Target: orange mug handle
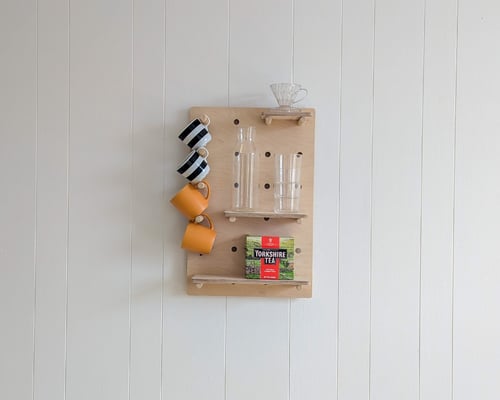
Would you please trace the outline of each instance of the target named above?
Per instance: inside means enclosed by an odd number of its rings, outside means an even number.
[[[198,223],[204,222],[203,221],[205,219],[207,220],[209,224],[209,228],[210,230],[214,230],[213,223],[211,219],[208,215],[203,213],[204,214],[201,214],[194,219],[193,222]],[[197,222],[197,218],[200,216],[204,217],[203,218],[202,222],[201,220],[200,222]]]
[[[210,196],[210,187],[209,183],[205,180],[199,181],[196,185],[198,189],[206,189],[206,195],[203,197],[208,200]]]

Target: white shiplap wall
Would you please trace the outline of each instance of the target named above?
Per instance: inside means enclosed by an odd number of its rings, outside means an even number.
[[[500,205],[499,74],[500,3],[489,0],[349,0],[211,0],[83,1],[53,0],[0,2],[0,361],[0,399],[83,400],[125,399],[296,400],[326,399],[353,400],[497,400],[500,389],[499,245]],[[186,150],[176,138],[191,106],[273,106],[269,82],[288,80],[303,83],[311,92],[304,104],[317,108],[316,137],[314,292],[313,299],[278,299],[185,296],[185,255],[178,245],[185,221],[167,202],[183,183],[174,170]]]

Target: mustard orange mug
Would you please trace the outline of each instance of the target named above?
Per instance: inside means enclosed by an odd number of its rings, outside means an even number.
[[[197,253],[208,254],[211,252],[215,241],[216,235],[212,222],[208,215],[202,213],[203,219],[200,223],[196,222],[198,219],[189,222],[186,228],[181,246],[183,249]],[[204,221],[208,222],[209,226],[201,225]]]
[[[196,184],[187,183],[170,201],[179,211],[189,219],[192,219],[201,214],[206,210],[210,196],[210,187],[207,181],[202,181]],[[200,190],[204,190],[204,195]]]

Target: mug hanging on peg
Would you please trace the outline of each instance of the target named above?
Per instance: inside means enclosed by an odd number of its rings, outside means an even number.
[[[204,147],[207,144],[213,139],[208,129],[208,125],[210,124],[210,118],[206,114],[202,114],[204,115],[189,122],[189,123],[181,132],[178,136],[179,139],[190,148],[194,150]]]

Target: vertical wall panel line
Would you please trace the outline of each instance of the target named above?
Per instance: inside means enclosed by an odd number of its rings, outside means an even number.
[[[455,317],[455,241],[456,203],[456,165],[457,143],[457,108],[458,86],[458,71],[459,67],[458,63],[459,41],[460,5],[460,0],[456,0],[456,37],[455,60],[455,85],[454,108],[454,126],[453,149],[453,197],[452,232],[452,271],[451,300],[451,399],[455,399],[454,368],[454,360],[455,348],[454,343],[455,323],[454,325]]]
[[[224,326],[224,347],[223,349],[224,353],[223,358],[224,356],[224,382],[223,380],[224,388],[224,400],[228,399],[227,398],[227,339],[228,317],[228,298],[226,295],[225,301],[225,305]]]
[[[289,331],[288,338],[288,396],[288,400],[291,400],[291,379],[292,381],[291,357],[292,345],[291,347],[292,333],[292,322],[291,299],[289,299],[288,302],[288,333]]]
[[[368,347],[369,351],[368,358],[369,363],[368,368],[369,377],[368,378],[368,400],[371,400],[372,390],[371,388],[372,384],[372,292],[373,270],[373,186],[374,176],[373,172],[374,158],[374,122],[375,92],[375,66],[376,44],[376,28],[377,24],[376,17],[376,12],[377,0],[374,0],[373,5],[373,24],[372,47],[372,89],[371,120],[371,139],[370,182],[370,227],[369,260],[369,323],[369,342]]]
[[[131,70],[130,107],[131,107],[129,140],[130,150],[130,161],[129,194],[130,198],[129,203],[129,254],[130,258],[129,267],[129,278],[128,325],[128,333],[129,337],[128,350],[127,389],[127,395],[129,400],[131,396],[132,340],[132,305],[133,283],[133,254],[134,232],[134,205],[135,170],[134,121],[134,104],[135,100],[134,96],[135,92],[134,83],[134,67],[135,55],[134,51],[135,45],[135,1],[131,0],[131,28],[132,32],[131,39]]]
[[[291,82],[293,83],[295,79],[294,73],[295,69],[295,0],[291,0],[292,10],[292,21],[291,42],[292,49],[291,54]]]
[[[343,0],[340,3],[340,44],[339,77],[339,115],[338,130],[339,134],[338,141],[338,152],[337,156],[338,164],[338,179],[337,202],[337,233],[336,237],[337,255],[336,254],[337,262],[337,289],[336,342],[336,375],[335,379],[336,385],[336,399],[339,399],[339,375],[340,361],[339,353],[340,331],[340,283],[341,277],[340,254],[340,250],[341,202],[342,170],[342,121],[343,79],[342,81],[344,41],[343,40],[343,24],[344,20],[343,11]]]
[[[231,41],[231,0],[227,0],[227,49],[226,53],[227,59],[227,107],[230,107],[230,102],[231,96],[230,89],[231,67],[230,57]],[[227,298],[226,300],[226,320],[227,318]]]
[[[422,357],[421,353],[422,337],[422,254],[423,232],[423,178],[424,174],[423,171],[424,157],[423,153],[424,149],[424,116],[425,86],[425,72],[426,50],[426,17],[427,5],[426,0],[424,0],[423,23],[423,41],[422,64],[422,88],[421,111],[421,127],[420,150],[420,199],[419,244],[419,280],[418,284],[419,288],[418,315],[418,398],[421,399],[421,373]]]
[[[159,384],[160,396],[160,400],[163,400],[164,386],[164,326],[165,320],[164,316],[165,310],[165,267],[166,245],[166,223],[161,223],[162,249],[161,282],[160,331],[161,336],[160,345],[160,380]],[[162,157],[163,165],[166,165],[166,93],[167,87],[166,83],[167,43],[167,0],[164,0],[163,5],[164,9],[163,14],[164,33],[163,54],[162,85],[163,83],[162,94]],[[162,167],[162,196],[163,204],[167,204],[166,185],[166,169]]]
[[[36,342],[37,304],[37,246],[38,224],[38,139],[38,127],[39,117],[38,113],[39,103],[39,57],[38,34],[39,25],[38,22],[39,17],[38,8],[38,0],[35,0],[36,17],[35,20],[35,100],[35,141],[34,164],[34,221],[33,244],[33,310],[32,321],[33,325],[32,330],[32,375],[31,379],[32,391],[32,399],[34,400],[35,396]]]
[[[67,16],[68,22],[67,42],[68,58],[68,109],[67,130],[66,153],[66,238],[65,261],[65,281],[66,289],[65,310],[64,333],[64,381],[63,386],[64,400],[67,399],[68,364],[68,328],[69,306],[69,282],[68,278],[69,274],[69,248],[70,226],[70,165],[71,161],[70,152],[71,128],[71,0],[68,0],[68,12]]]

